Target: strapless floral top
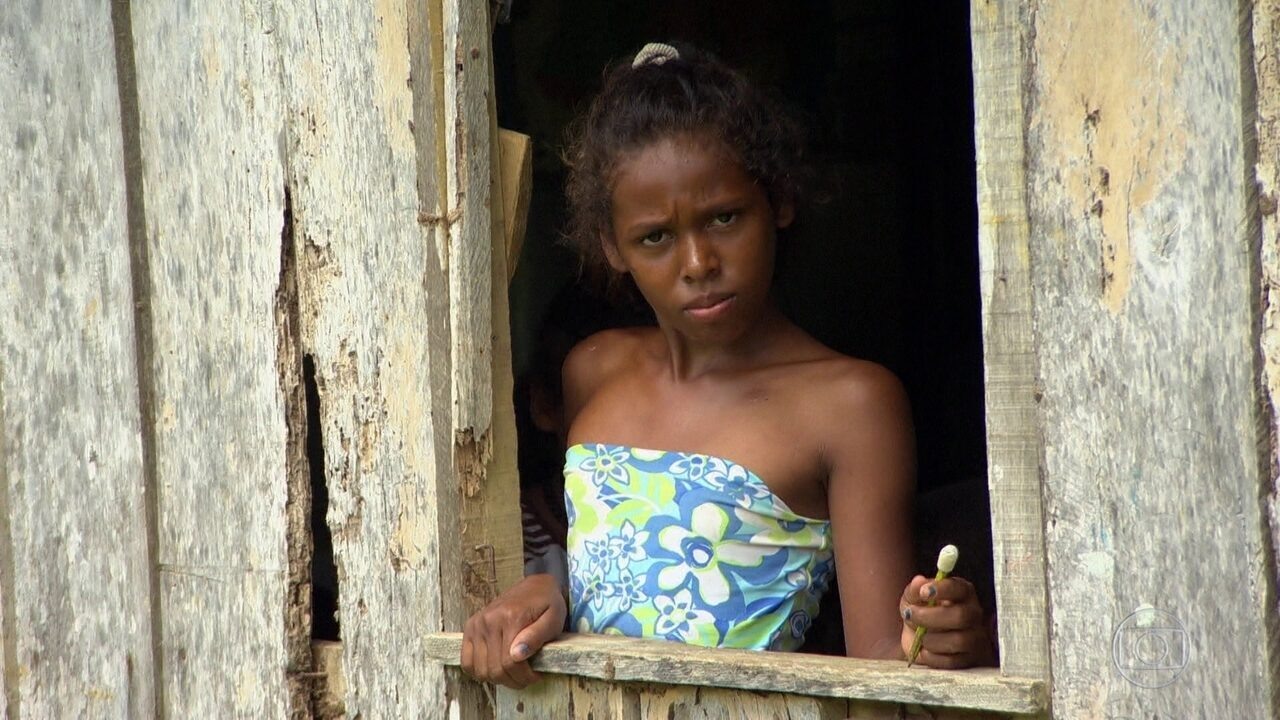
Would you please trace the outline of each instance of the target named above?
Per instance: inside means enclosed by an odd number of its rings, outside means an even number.
[[[567,449],[564,475],[569,526],[568,547],[572,627],[578,631],[674,640],[696,645],[752,649],[795,650],[801,645],[834,571],[830,522],[796,515],[754,473],[731,461],[707,455],[648,450],[607,444],[580,444]]]

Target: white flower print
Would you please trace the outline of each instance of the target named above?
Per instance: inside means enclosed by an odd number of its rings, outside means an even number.
[[[583,460],[580,465],[581,470],[590,471],[592,483],[599,487],[611,478],[622,483],[627,480],[626,463],[630,458],[630,452],[621,447],[609,448],[609,446],[597,444],[594,450],[594,456]]]
[[[761,482],[754,482],[748,471],[742,466],[735,464],[729,464],[709,469],[705,477],[707,483],[734,499],[735,503],[744,508],[750,508],[754,500],[767,500],[771,493]]]
[[[609,538],[610,554],[617,559],[617,564],[620,569],[626,569],[632,561],[643,561],[647,556],[643,546],[648,541],[650,533],[646,531],[637,531],[633,523],[629,520],[625,520],[618,535]]]
[[[607,573],[619,556],[621,549],[607,539],[599,540],[585,540],[585,546],[590,568],[601,573]]]
[[[616,611],[621,612],[628,612],[634,604],[648,601],[648,596],[643,589],[643,577],[637,578],[628,570],[624,570],[619,573],[618,582],[608,584],[607,590],[610,597],[616,599],[617,606]]]
[[[709,612],[695,608],[692,594],[686,589],[676,593],[674,597],[662,596],[655,597],[654,604],[659,613],[654,627],[658,634],[667,636],[674,635],[687,642],[697,636],[698,628],[714,624],[714,618]]]
[[[691,514],[690,530],[674,525],[659,530],[659,544],[665,549],[680,555],[683,560],[661,570],[658,577],[659,588],[672,589],[681,586],[690,574],[696,579],[701,600],[707,604],[718,605],[730,598],[730,580],[720,565],[734,565],[742,567],[758,566],[763,558],[776,552],[776,548],[761,548],[724,538],[729,518],[722,509],[711,503],[705,503],[696,507]]]
[[[679,453],[679,458],[668,467],[669,472],[676,476],[686,476],[692,480],[697,480],[703,477],[710,464],[717,463],[724,464],[718,459],[703,455]]]

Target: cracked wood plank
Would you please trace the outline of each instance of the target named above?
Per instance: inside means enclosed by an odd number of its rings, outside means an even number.
[[[86,2],[41,3],[37,0],[0,4],[0,138],[0,166],[9,170],[0,197],[0,620],[4,678],[0,717],[147,717],[155,715],[153,646],[151,633],[144,458],[138,385],[120,95],[112,56],[113,26],[110,4]]]
[[[423,656],[415,639],[442,627],[442,543],[441,508],[451,502],[440,486],[453,481],[450,411],[447,271],[436,228],[418,223],[420,214],[437,214],[434,207],[420,207],[420,195],[432,195],[430,187],[420,187],[419,163],[433,164],[419,145],[419,136],[433,136],[433,124],[414,130],[420,112],[414,92],[430,92],[431,82],[423,47],[411,48],[410,37],[422,37],[423,9],[407,2],[387,1],[310,8],[278,4],[276,18],[287,117],[286,162],[293,203],[303,346],[314,359],[335,560],[337,565],[345,712],[351,717],[434,717],[448,706],[444,669]]]
[[[309,661],[309,650],[298,636],[308,629],[287,623],[298,589],[291,586],[287,509],[289,466],[286,397],[295,378],[281,378],[281,353],[290,354],[276,317],[285,208],[281,146],[279,75],[270,7],[256,4],[132,4],[135,41],[154,341],[157,495],[164,695],[170,717],[281,717],[306,713],[308,701],[286,677]]]

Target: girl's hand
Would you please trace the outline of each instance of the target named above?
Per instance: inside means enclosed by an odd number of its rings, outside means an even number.
[[[564,627],[567,615],[567,602],[557,578],[548,574],[539,574],[526,577],[467,620],[464,630],[460,665],[467,674],[480,681],[497,683],[516,689],[521,689],[539,680],[540,676],[529,666],[528,659],[547,642],[556,638]]]
[[[962,578],[953,576],[939,581],[916,575],[901,595],[899,607],[903,620],[901,644],[904,655],[908,653],[914,641],[916,628],[923,627],[927,629],[917,663],[937,668],[951,669],[994,664],[992,647],[984,621],[984,615],[971,583]],[[930,600],[936,601],[934,606],[928,606]]]

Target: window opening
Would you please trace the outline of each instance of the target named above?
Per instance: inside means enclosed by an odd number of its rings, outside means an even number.
[[[577,260],[556,242],[564,220],[564,171],[559,155],[565,125],[597,90],[607,63],[621,61],[648,41],[683,40],[710,50],[766,87],[774,89],[807,121],[826,179],[830,202],[811,208],[780,246],[777,291],[782,310],[817,338],[838,351],[884,364],[901,378],[911,398],[917,439],[916,569],[924,575],[932,569],[938,548],[949,541],[963,548],[957,572],[973,581],[988,614],[995,610],[986,462],[971,59],[968,4],[945,4],[924,15],[891,0],[789,4],[760,0],[624,3],[565,0],[553,3],[514,3],[509,24],[498,25],[493,36],[498,124],[531,135],[535,146],[533,191],[526,237],[510,292],[524,506],[557,495],[559,453],[547,450],[552,441],[529,378],[544,376],[549,354],[538,346],[547,326],[571,341],[602,327],[646,322],[643,310],[615,306],[603,318],[583,313],[589,303],[572,296]],[[839,605],[833,584],[804,650],[843,655]]]

